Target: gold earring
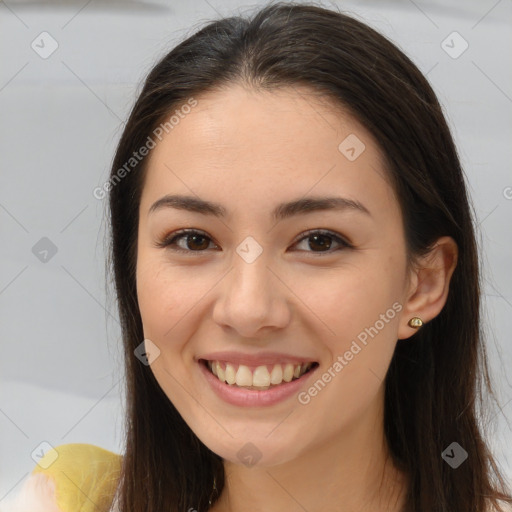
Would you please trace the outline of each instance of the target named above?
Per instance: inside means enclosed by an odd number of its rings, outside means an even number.
[[[416,329],[420,328],[423,324],[423,321],[418,317],[413,317],[408,321],[408,325],[413,328]]]

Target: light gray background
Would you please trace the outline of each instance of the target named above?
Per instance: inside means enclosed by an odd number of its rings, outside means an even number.
[[[126,117],[147,72],[162,54],[210,19],[231,14],[261,3],[210,0],[135,2],[82,1],[57,3],[13,0],[0,3],[0,227],[0,347],[0,500],[20,485],[35,464],[30,455],[42,441],[55,445],[72,442],[92,443],[120,453],[122,432],[121,350],[114,303],[105,294],[103,234],[104,201],[93,198],[93,189],[106,181],[113,152]],[[512,4],[511,0],[433,1],[378,1],[337,3],[393,39],[428,76],[444,106],[460,152],[478,218],[485,277],[486,328],[493,372],[497,383],[502,411],[495,410],[498,427],[489,440],[502,466],[512,479],[512,392],[508,371],[512,366],[512,257],[511,217],[512,213],[512,122]],[[467,50],[455,60],[440,45],[455,30],[470,44]],[[58,42],[58,49],[45,60],[30,47],[44,30]],[[38,260],[31,249],[43,236],[51,239],[58,252],[46,262]],[[456,52],[462,42],[448,38]]]

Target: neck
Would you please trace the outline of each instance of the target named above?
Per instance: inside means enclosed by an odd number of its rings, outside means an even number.
[[[364,512],[368,511],[391,512],[400,512],[404,503],[407,477],[393,465],[384,435],[383,420],[383,389],[374,403],[355,421],[337,434],[335,438],[323,440],[321,445],[313,446],[285,464],[269,467],[247,467],[225,461],[225,485],[220,497],[211,510],[215,512],[251,512],[255,510],[274,512],[285,510],[292,512],[325,512],[335,510],[341,512]]]

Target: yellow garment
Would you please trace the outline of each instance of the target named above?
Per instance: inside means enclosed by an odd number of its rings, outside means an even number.
[[[56,503],[63,512],[106,512],[110,510],[119,479],[122,456],[91,444],[70,443],[58,446],[46,453],[40,460],[32,473],[43,473],[54,480],[56,489]]]

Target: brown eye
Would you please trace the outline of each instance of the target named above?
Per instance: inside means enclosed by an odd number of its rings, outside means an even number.
[[[185,245],[187,249],[196,250],[202,250],[207,249],[209,244],[206,236],[199,234],[186,234],[185,237]]]
[[[316,230],[308,232],[303,238],[302,237],[296,245],[304,241],[308,241],[306,252],[320,253],[325,252],[331,253],[337,250],[353,247],[346,241],[339,236],[329,231]],[[333,243],[338,246],[331,250]]]
[[[329,236],[320,234],[321,235],[309,235],[309,247],[314,249],[315,247],[322,251],[330,249],[333,240]]]
[[[166,237],[161,241],[156,243],[156,247],[167,248],[177,252],[193,254],[208,251],[211,242],[216,247],[209,236],[200,231],[192,229],[189,229],[176,232]],[[323,253],[331,253],[339,250],[353,247],[351,244],[333,232],[322,230],[308,231],[295,245],[296,246],[307,241],[307,248],[300,250],[303,252],[315,253],[319,255]]]
[[[202,252],[208,249],[211,239],[205,234],[196,230],[183,230],[179,232],[172,234],[156,244],[159,247],[168,247],[175,251],[192,253]]]

